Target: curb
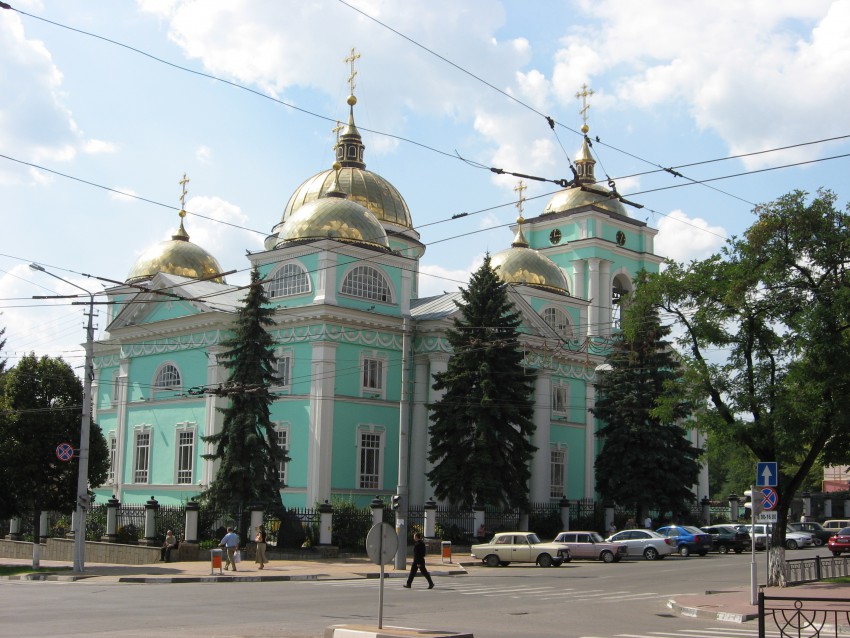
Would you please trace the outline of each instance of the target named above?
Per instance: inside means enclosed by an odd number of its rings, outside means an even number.
[[[327,574],[310,574],[308,575],[253,576],[233,576],[225,575],[181,577],[122,577],[118,578],[118,583],[155,584],[209,583],[212,582],[256,582],[271,581],[275,582],[286,581],[313,581],[317,580],[321,577],[327,577]]]
[[[673,599],[669,599],[666,606],[681,616],[716,620],[726,622],[742,623],[759,618],[757,613],[742,613],[723,611],[714,611],[701,608],[682,606]]]

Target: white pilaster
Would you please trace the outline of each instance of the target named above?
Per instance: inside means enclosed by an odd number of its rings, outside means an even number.
[[[218,408],[224,408],[227,404],[227,397],[220,397],[213,394],[205,394],[205,402],[204,423],[199,426],[199,441],[203,441],[203,437],[212,435],[221,431],[223,424],[223,416]],[[221,346],[208,349],[207,356],[207,388],[216,388],[226,380],[224,367],[218,362],[218,357],[222,350]],[[201,462],[203,469],[199,478],[203,490],[208,488],[216,476],[220,461],[203,459]],[[216,450],[217,445],[204,441],[204,454],[213,454]]]
[[[606,260],[601,260],[599,267],[599,279],[600,285],[599,292],[600,304],[599,302],[600,319],[600,325],[598,334],[610,337],[612,325],[612,285],[610,268],[612,263]]]
[[[595,491],[595,453],[596,439],[595,432],[594,417],[590,410],[595,404],[595,387],[591,384],[587,382],[586,387],[585,436],[585,458],[584,498],[593,498]]]
[[[113,491],[119,501],[123,500],[123,492],[125,461],[127,454],[127,448],[129,437],[127,430],[128,396],[128,384],[130,359],[121,359],[119,363],[118,386],[116,401],[116,446],[114,476],[115,484]]]
[[[314,299],[314,304],[325,304],[336,305],[337,269],[337,254],[326,250],[319,254],[316,276],[316,293]]]
[[[331,475],[333,431],[334,390],[336,373],[336,352],[337,344],[333,342],[315,342],[312,346],[312,379],[310,397],[310,431],[308,461],[307,503],[312,504],[330,499],[331,495]]]
[[[428,445],[428,437],[429,425],[427,403],[427,395],[430,378],[428,374],[428,358],[424,355],[415,356],[413,409],[411,431],[410,465],[409,480],[409,501],[411,505],[423,505],[430,494],[425,496],[425,480],[426,456]]]
[[[402,268],[401,273],[401,288],[399,302],[400,312],[402,316],[408,316],[410,313],[410,301],[412,294],[414,272],[406,268]]]
[[[550,435],[551,423],[551,372],[538,370],[536,375],[534,392],[535,402],[533,419],[535,426],[535,431],[531,441],[537,448],[531,462],[531,474],[530,497],[533,502],[549,502],[550,487],[551,439]]]
[[[590,304],[588,311],[588,318],[587,335],[592,336],[600,334],[600,305],[602,301],[600,294],[599,268],[601,259],[597,258],[588,258],[588,297]]]

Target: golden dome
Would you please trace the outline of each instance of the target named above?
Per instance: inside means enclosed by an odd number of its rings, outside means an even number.
[[[523,284],[562,294],[569,294],[567,281],[565,276],[555,263],[535,250],[530,248],[522,230],[523,218],[521,212],[518,218],[518,229],[511,247],[492,256],[491,266],[505,283]]]
[[[585,134],[580,150],[576,156],[575,165],[578,185],[559,191],[552,196],[543,211],[542,215],[559,213],[575,209],[583,206],[592,205],[620,215],[627,216],[625,208],[619,200],[610,190],[596,183],[594,172],[595,161],[592,156],[588,141],[587,133],[588,129],[586,122],[581,129]]]
[[[226,283],[223,276],[214,277],[222,271],[217,260],[209,253],[199,246],[189,241],[189,237],[184,229],[182,217],[186,213],[182,210],[180,226],[176,234],[170,240],[162,242],[147,249],[138,259],[130,271],[125,283],[132,283],[150,279],[160,272],[177,275],[193,279],[207,278],[218,283]]]
[[[353,109],[357,99],[352,95],[348,100],[350,112],[348,122],[340,134],[335,147],[336,161],[341,168],[337,179],[340,188],[350,199],[368,209],[380,222],[392,223],[407,229],[412,229],[413,225],[408,207],[398,190],[383,177],[366,169],[366,165],[363,159],[365,146],[354,122]],[[302,206],[326,195],[329,191],[334,180],[334,169],[328,169],[309,178],[298,187],[290,198],[284,210],[281,220],[275,231]]]
[[[279,233],[273,247],[278,247],[287,242],[314,240],[329,238],[343,242],[360,244],[389,251],[389,243],[386,231],[373,214],[363,206],[347,198],[336,186],[336,180],[332,179],[329,192],[323,197],[306,203],[287,219]]]

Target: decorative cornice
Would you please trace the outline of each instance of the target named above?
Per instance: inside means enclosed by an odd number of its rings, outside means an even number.
[[[270,331],[278,345],[290,343],[321,341],[328,341],[361,345],[375,346],[397,350],[401,350],[401,335],[374,330],[356,330],[337,325],[324,325],[303,326]]]

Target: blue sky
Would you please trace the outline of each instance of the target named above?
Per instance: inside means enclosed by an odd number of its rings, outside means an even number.
[[[406,199],[427,251],[421,262],[423,295],[457,289],[486,254],[510,245],[517,178],[492,174],[486,166],[553,179],[570,178],[568,163],[580,146],[581,104],[574,96],[586,82],[594,91],[588,117],[599,177],[613,177],[620,194],[644,206],[629,212],[659,230],[656,252],[681,261],[708,256],[753,221],[752,208],[795,189],[833,188],[844,206],[849,158],[825,159],[850,153],[850,82],[850,0],[740,0],[734,3],[607,0],[590,1],[190,0],[18,0],[0,14],[0,184],[3,230],[0,246],[0,326],[5,326],[10,365],[29,350],[81,363],[82,310],[65,302],[31,301],[32,296],[76,291],[26,267],[34,261],[94,292],[103,286],[79,272],[122,281],[143,249],[170,237],[177,225],[181,175],[189,174],[186,228],[192,240],[216,255],[232,284],[247,281],[245,250],[258,250],[298,184],[332,164],[333,120],[346,118],[349,68],[342,60],[357,47],[356,120],[365,140],[367,167],[391,181]],[[529,181],[525,217],[537,216],[557,186]],[[165,64],[127,48],[252,89],[246,90]],[[657,169],[692,164],[678,178]],[[155,203],[119,195],[98,186],[133,194]],[[743,158],[706,162],[759,151],[772,151]],[[127,46],[123,47],[78,32],[86,31]],[[704,184],[685,184],[740,174]],[[553,133],[544,115],[558,122]]]

